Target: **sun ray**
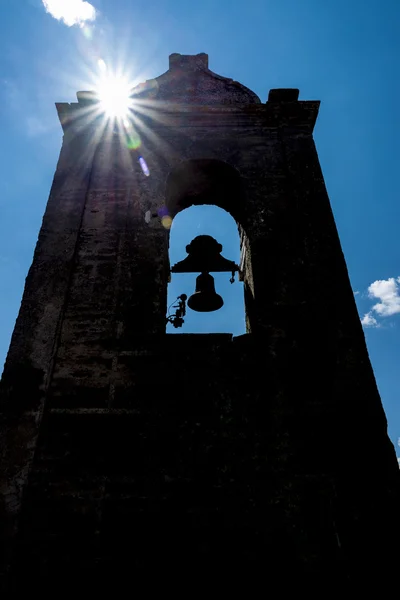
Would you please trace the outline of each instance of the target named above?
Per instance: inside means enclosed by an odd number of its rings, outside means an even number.
[[[136,132],[139,138],[143,138],[144,144],[147,145],[149,144],[145,142],[149,142],[154,145],[161,154],[170,155],[173,150],[172,146],[165,140],[161,138],[142,120],[140,116],[139,111],[136,111],[136,105],[135,110],[132,117],[134,122]],[[140,113],[143,114],[147,117],[147,113]]]
[[[94,91],[89,93],[91,103],[80,112],[79,116],[88,124],[97,123],[93,130],[93,141],[116,134],[120,136],[128,151],[139,160],[146,148],[153,147],[158,154],[167,156],[171,153],[172,149],[166,140],[162,140],[153,129],[149,123],[165,123],[165,111],[169,103],[157,100],[156,96],[158,85],[156,80],[150,79],[141,84],[137,74],[122,68],[121,62],[112,68],[103,57],[98,56],[95,60],[97,69],[87,74],[87,79],[93,83],[86,88]],[[146,156],[143,154],[141,166],[143,173],[148,176],[150,171],[146,163]]]

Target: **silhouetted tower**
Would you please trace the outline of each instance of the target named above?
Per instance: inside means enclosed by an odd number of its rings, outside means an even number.
[[[134,89],[134,109],[126,124],[105,127],[94,94],[79,92],[77,103],[56,105],[64,133],[63,145],[5,367],[2,386],[2,520],[4,580],[9,593],[52,591],[56,584],[71,591],[98,589],[110,581],[138,583],[143,580],[195,582],[233,576],[278,583],[284,590],[290,574],[298,586],[386,583],[398,564],[400,477],[371,365],[312,136],[319,106],[318,101],[299,101],[296,89],[272,89],[265,105],[249,88],[209,71],[207,55],[171,55],[168,72]],[[168,254],[169,234],[159,215],[174,215],[193,204],[214,204],[228,211],[238,223],[242,254],[240,277],[244,280],[247,333],[239,337],[222,334],[166,334],[166,300],[170,269]]]

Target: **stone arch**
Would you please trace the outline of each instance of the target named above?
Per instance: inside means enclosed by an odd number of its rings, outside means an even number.
[[[245,202],[243,196],[241,177],[237,169],[225,162],[214,159],[198,159],[183,161],[171,171],[166,182],[166,194],[165,203],[168,214],[173,218],[181,212],[193,206],[208,205],[216,207],[229,213],[236,223],[239,231],[238,241],[240,249],[244,250],[248,245],[245,232],[246,226]],[[244,314],[247,332],[251,330],[249,316],[251,311],[252,295],[249,291],[245,275],[244,279],[245,297]],[[249,253],[246,261],[249,263]],[[227,259],[232,259],[227,254]]]
[[[237,169],[225,162],[215,159],[196,159],[182,162],[171,171],[168,177],[166,185],[166,207],[172,218],[181,211],[193,205],[201,205],[205,204],[214,205],[225,210],[230,213],[240,227],[245,227],[245,219],[241,176]]]
[[[192,206],[180,212],[173,221],[170,233],[169,258],[171,266],[186,258],[186,247],[197,235],[210,235],[222,245],[222,254],[226,259],[231,260],[237,264],[240,259],[240,240],[235,221],[227,211],[213,205]],[[231,272],[213,272],[216,292],[221,295],[224,301],[223,307],[216,312],[198,313],[188,309],[186,314],[183,328],[176,329],[171,325],[166,326],[168,333],[230,333],[236,336],[244,333],[246,329],[245,322],[244,296],[243,285],[236,272],[234,285],[230,284]],[[189,297],[194,293],[198,272],[184,273],[176,273],[172,272],[168,287],[168,308],[175,306],[177,297],[184,292]],[[175,313],[173,308],[167,314]]]

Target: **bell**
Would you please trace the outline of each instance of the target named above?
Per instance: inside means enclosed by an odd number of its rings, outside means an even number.
[[[191,295],[188,301],[188,306],[193,310],[199,312],[211,312],[220,309],[224,303],[222,298],[215,290],[214,277],[207,273],[201,273],[196,279],[196,284],[195,293]]]

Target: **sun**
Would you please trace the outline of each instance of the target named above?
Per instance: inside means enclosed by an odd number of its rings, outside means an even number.
[[[102,77],[97,86],[97,92],[101,108],[107,117],[117,119],[122,119],[126,117],[132,104],[131,93],[131,87],[127,79],[119,76],[106,74]]]

